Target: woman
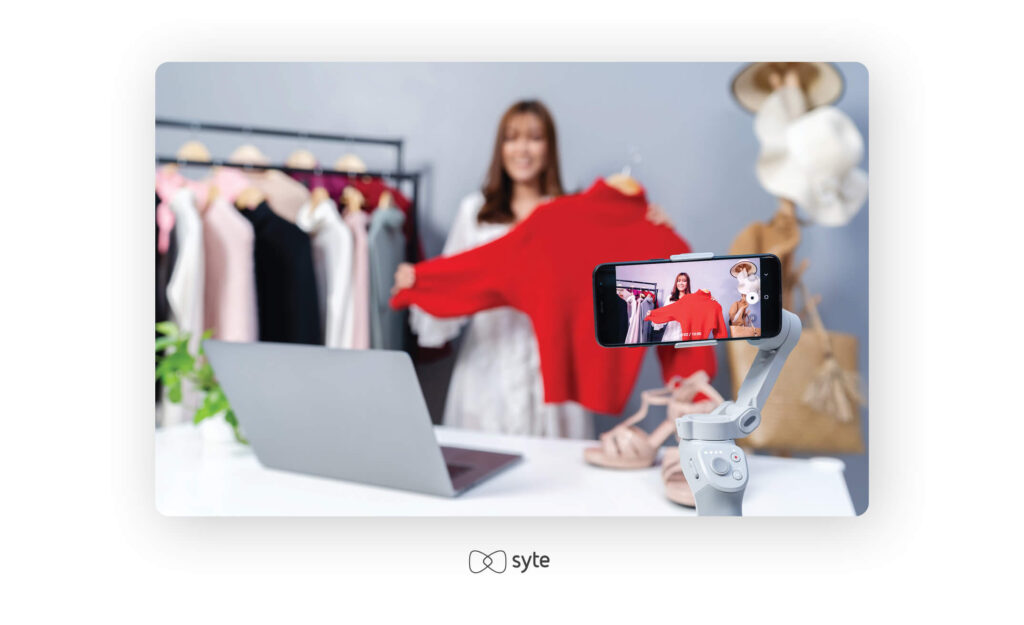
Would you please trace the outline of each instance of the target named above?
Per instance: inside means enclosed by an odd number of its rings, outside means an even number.
[[[591,438],[592,421],[577,403],[545,404],[537,343],[529,317],[512,308],[501,307],[474,314],[457,358],[450,385],[444,416],[445,425],[506,433],[554,437]],[[523,100],[512,105],[501,117],[484,188],[463,199],[442,253],[446,257],[493,241],[527,218],[541,203],[563,194],[554,121],[546,107],[537,100]],[[438,347],[456,337],[468,318],[438,319],[413,306],[410,310],[410,324],[421,346]],[[395,273],[396,289],[410,288],[415,283],[415,268],[404,262]],[[654,223],[666,223],[664,212],[652,204],[647,218]]]
[[[665,329],[661,339],[662,342],[678,342],[682,340],[682,330],[678,321],[669,321],[665,323],[652,323],[652,328],[656,330]],[[691,293],[690,281],[689,274],[682,272],[676,275],[673,290],[666,305],[676,302],[684,295]]]

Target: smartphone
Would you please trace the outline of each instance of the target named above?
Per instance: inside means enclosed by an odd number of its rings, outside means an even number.
[[[681,260],[655,260],[601,264],[593,272],[596,335],[600,345],[610,347],[669,344],[708,340],[746,340],[776,336],[780,332],[782,315],[781,286],[781,261],[774,255],[715,256],[711,254],[701,254]]]

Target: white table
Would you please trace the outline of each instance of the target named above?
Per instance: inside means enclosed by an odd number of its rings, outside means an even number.
[[[501,435],[437,427],[437,439],[443,444],[522,453],[523,462],[451,499],[262,468],[250,448],[232,441],[209,441],[192,425],[180,425],[158,430],[155,443],[156,506],[164,515],[269,516],[692,516],[696,512],[669,502],[664,496],[659,467],[626,471],[596,468],[583,462],[582,450],[594,441],[560,440]],[[843,475],[844,463],[832,458],[791,459],[749,454],[750,478],[744,501],[744,515],[810,515],[849,516],[855,513]]]

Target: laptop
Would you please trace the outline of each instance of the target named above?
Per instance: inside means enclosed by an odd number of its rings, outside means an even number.
[[[209,340],[203,344],[213,369],[260,463],[269,468],[442,496],[453,497],[522,460],[519,454],[440,446],[436,440],[426,404],[409,354],[399,351],[334,349],[318,346],[272,343],[237,343]]]

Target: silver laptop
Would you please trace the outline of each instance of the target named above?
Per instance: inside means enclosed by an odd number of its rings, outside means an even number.
[[[215,373],[259,461],[266,467],[437,495],[454,496],[520,461],[521,455],[439,446],[409,354],[400,351],[331,349],[317,346],[271,343],[236,343],[208,340],[203,344]]]

